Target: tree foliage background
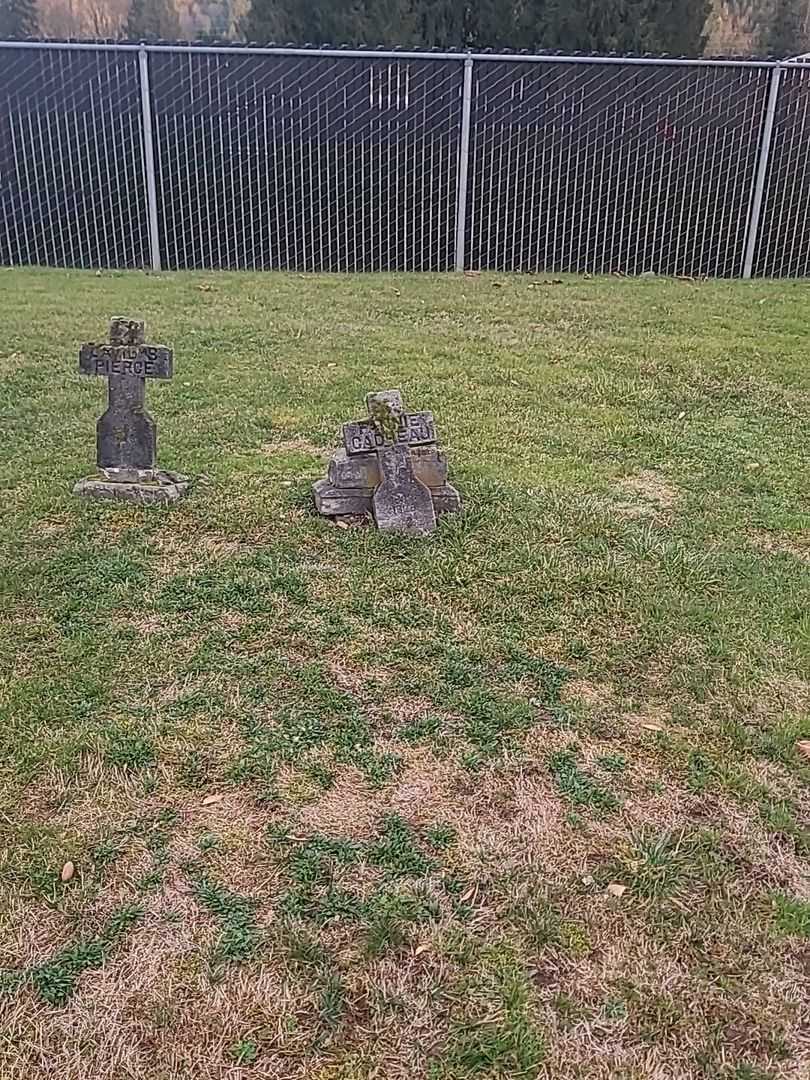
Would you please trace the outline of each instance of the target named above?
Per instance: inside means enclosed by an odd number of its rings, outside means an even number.
[[[36,37],[39,31],[38,16],[36,0],[0,0],[0,40],[7,39],[23,39],[29,37]]]
[[[253,41],[455,48],[561,49],[567,51],[605,51],[683,55],[713,54],[790,56],[810,50],[810,0],[454,0],[252,0],[252,8],[243,14],[250,0],[0,0],[0,38],[48,37],[107,38],[195,38],[227,33]],[[209,17],[195,25],[196,12],[205,12],[210,5],[227,11],[226,30]]]
[[[712,0],[469,0],[462,2],[451,0],[255,0],[241,27],[248,40],[394,46],[403,45],[445,49],[474,48],[544,49],[699,54],[704,46],[704,31]]]

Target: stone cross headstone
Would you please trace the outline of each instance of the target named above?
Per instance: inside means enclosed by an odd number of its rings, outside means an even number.
[[[324,515],[339,517],[371,514],[380,530],[418,535],[435,530],[437,514],[459,510],[461,501],[458,492],[447,482],[447,459],[438,449],[434,420],[431,412],[406,412],[400,391],[393,390],[367,394],[368,419],[345,424],[343,428],[344,448],[332,456],[327,479],[313,485],[317,510]]]
[[[156,423],[145,408],[145,387],[147,379],[171,379],[173,375],[173,355],[171,350],[161,345],[146,345],[145,340],[145,324],[141,321],[118,317],[111,319],[108,345],[89,343],[81,347],[79,359],[80,374],[106,377],[108,381],[108,407],[97,423],[97,464],[102,477],[85,479],[75,486],[74,493],[88,497],[121,499],[138,502],[166,502],[175,500],[185,493],[189,483],[186,477],[158,470],[156,464]]]
[[[436,526],[436,517],[429,488],[416,477],[410,453],[411,433],[432,432],[434,440],[432,416],[427,413],[412,416],[404,412],[400,391],[384,391],[367,395],[366,402],[369,413],[369,435],[373,436],[381,480],[374,492],[372,503],[374,520],[380,530],[416,535],[432,532]]]

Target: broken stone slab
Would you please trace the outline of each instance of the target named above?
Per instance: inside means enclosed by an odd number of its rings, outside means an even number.
[[[375,488],[381,481],[379,466],[376,454],[348,455],[345,449],[340,449],[331,456],[328,469],[328,481],[336,487],[363,488]],[[424,484],[433,490],[447,484],[448,476],[448,467],[446,455],[435,446],[417,446],[411,448],[411,456],[415,475]]]
[[[381,475],[381,483],[375,488],[372,500],[372,511],[376,525],[382,531],[395,532],[407,535],[425,535],[435,530],[437,520],[430,489],[416,477],[409,447],[406,443],[386,439],[385,444],[377,449],[377,457]]]
[[[335,517],[372,515],[373,510],[372,503],[375,488],[367,487],[346,487],[334,485],[327,478],[312,484],[316,510],[323,516]],[[430,488],[435,513],[437,517],[450,513],[458,512],[461,508],[461,499],[458,491],[450,484]]]
[[[87,499],[121,501],[142,505],[164,505],[177,501],[185,495],[190,485],[190,478],[181,474],[159,470],[155,470],[150,477],[143,477],[138,480],[124,480],[109,477],[103,473],[99,476],[87,477],[77,482],[73,489],[73,495]]]
[[[326,516],[339,517],[372,516],[379,529],[410,535],[423,535],[435,529],[437,516],[461,509],[460,493],[448,482],[447,458],[438,448],[434,419],[430,412],[406,412],[400,390],[389,390],[366,395],[369,418],[343,425],[343,447],[331,456],[326,479],[312,485],[316,511]]]

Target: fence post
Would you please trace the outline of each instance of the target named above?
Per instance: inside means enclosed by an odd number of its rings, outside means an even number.
[[[161,271],[161,260],[159,242],[157,197],[155,173],[155,152],[153,134],[151,100],[149,77],[148,52],[143,46],[138,49],[140,80],[144,169],[145,173],[149,235],[150,257],[152,271]]]
[[[753,185],[746,235],[746,241],[742,276],[746,281],[752,277],[754,256],[759,235],[763,200],[768,170],[775,117],[783,69],[781,64],[777,63],[772,70],[767,104],[762,133],[758,163]]]
[[[466,215],[469,155],[469,143],[472,87],[473,61],[472,57],[468,56],[464,59],[461,124],[457,178],[457,191],[455,253],[454,267],[456,271],[463,271],[465,266]]]

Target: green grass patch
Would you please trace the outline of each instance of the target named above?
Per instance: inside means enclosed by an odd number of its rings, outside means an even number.
[[[552,753],[548,761],[548,767],[558,789],[573,805],[587,807],[601,811],[613,811],[618,807],[619,801],[616,795],[606,786],[595,778],[577,762],[577,754],[576,747]]]
[[[805,938],[810,938],[810,903],[800,899],[778,894],[773,897],[774,911],[774,921],[777,931],[786,935],[795,935]]]
[[[71,997],[82,974],[86,971],[101,967],[114,948],[143,914],[143,908],[131,905],[119,909],[109,920],[98,935],[80,941],[58,952],[48,961],[20,972],[6,971],[0,973],[2,984],[7,991],[29,983],[42,1000],[52,1005],[65,1005]]]
[[[528,1076],[541,1065],[545,1055],[544,1036],[533,1015],[533,994],[529,980],[512,955],[506,950],[487,955],[482,970],[468,988],[468,995],[475,1000],[480,997],[499,1018],[494,1020],[486,1016],[479,1018],[470,1015],[459,1021],[446,1049],[429,1071],[431,1080],[465,1080],[469,1077],[501,1077]]]
[[[256,920],[257,901],[232,892],[220,884],[205,876],[192,878],[192,891],[195,898],[216,920],[220,929],[220,935],[215,945],[211,959],[212,971],[218,972],[228,965],[248,961],[257,953],[262,941],[262,932]]]

